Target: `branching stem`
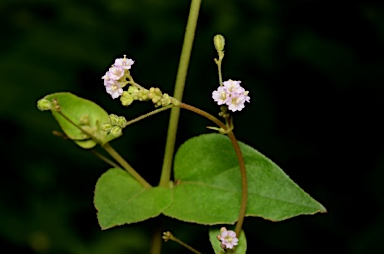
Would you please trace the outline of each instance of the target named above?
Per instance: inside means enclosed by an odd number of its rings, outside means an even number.
[[[235,232],[238,237],[241,231],[244,220],[246,209],[248,194],[246,171],[244,160],[239,146],[235,136],[232,130],[217,118],[206,112],[190,105],[184,103],[180,103],[180,107],[191,111],[205,117],[210,120],[216,124],[222,129],[223,129],[230,139],[235,151],[236,155],[238,159],[241,177],[242,189],[242,194],[239,215],[238,220],[235,228]]]
[[[108,142],[103,145],[101,145],[122,167],[133,177],[146,188],[151,188],[152,186],[139,174],[129,165],[127,161],[125,161],[113,148]],[[94,140],[97,144],[102,144],[101,140],[100,140],[96,137],[87,131],[85,130],[74,122],[63,113],[60,111],[55,111],[59,114],[74,126],[80,130],[85,134]]]

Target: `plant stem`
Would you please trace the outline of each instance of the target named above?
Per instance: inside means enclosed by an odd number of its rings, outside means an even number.
[[[223,86],[222,75],[221,64],[222,66],[222,59],[216,60],[218,59],[215,59],[215,63],[217,64],[218,69],[219,85],[222,86]]]
[[[162,227],[160,224],[162,223],[157,223],[160,225],[157,225],[152,233],[151,243],[150,250],[150,254],[159,254],[161,253],[162,239]],[[157,218],[155,219],[160,219],[158,218]]]
[[[247,201],[248,197],[248,193],[247,180],[246,171],[244,159],[238,143],[234,134],[231,130],[228,134],[228,136],[230,139],[235,150],[236,155],[238,159],[241,177],[242,189],[242,195],[240,209],[237,224],[236,222],[235,232],[238,238],[240,235],[246,212]]]
[[[157,109],[145,114],[138,117],[129,121],[127,121],[124,127],[124,128],[131,124],[132,124],[145,118],[158,113],[164,111],[173,107],[174,107],[173,105],[169,105],[169,106],[162,107],[158,109]]]
[[[236,224],[235,231],[236,235],[239,236],[241,231],[246,211],[246,209],[248,194],[247,180],[246,171],[245,165],[241,150],[234,134],[225,124],[215,117],[208,113],[204,111],[190,105],[184,103],[180,103],[179,107],[189,110],[207,118],[216,124],[225,131],[228,131],[227,134],[234,148],[236,155],[238,159],[241,177],[242,190],[242,194],[239,215],[238,220]]]
[[[176,242],[178,243],[192,252],[196,254],[200,254],[202,253],[196,250],[192,247],[175,237],[173,235],[171,232],[167,231],[168,232],[164,232],[163,235],[164,235],[163,238],[165,241],[171,240]]]
[[[120,154],[115,151],[111,145],[108,142],[101,146],[123,167],[133,178],[134,178],[146,188],[150,188],[152,187],[145,179],[141,177],[141,175],[136,172],[128,163],[128,162],[121,157]]]
[[[195,33],[201,2],[201,0],[192,0],[184,38],[182,50],[180,58],[178,70],[173,97],[181,102],[184,89],[185,82],[187,74],[192,47],[194,39]],[[171,110],[168,130],[162,169],[159,185],[163,187],[168,188],[171,175],[171,171],[176,138],[178,122],[180,113],[180,108],[176,107]]]
[[[101,154],[97,151],[93,149],[91,149],[90,152],[91,152],[100,159],[110,165],[115,168],[120,168],[119,165],[118,165],[103,155]]]
[[[113,148],[108,142],[103,145],[100,145],[125,169],[130,173],[132,177],[133,177],[146,188],[151,188],[152,186],[133,169]],[[97,144],[102,144],[101,140],[100,140],[87,131],[82,128],[70,119],[64,114],[60,111],[55,111],[59,114],[74,126],[80,130],[85,134],[94,140]]]

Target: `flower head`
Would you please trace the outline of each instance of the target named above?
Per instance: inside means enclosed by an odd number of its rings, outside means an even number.
[[[217,90],[212,92],[212,98],[220,105],[226,104],[227,105],[229,110],[233,111],[241,111],[244,107],[244,103],[250,101],[250,97],[248,95],[249,92],[247,91],[240,85],[241,81],[228,80],[228,81],[223,82],[223,86],[220,86]]]
[[[106,89],[107,93],[111,95],[113,99],[117,98],[121,96],[123,92],[123,87],[128,83],[127,79],[126,81],[127,73],[129,73],[129,69],[130,69],[134,62],[132,59],[127,59],[125,55],[124,54],[124,58],[120,58],[116,59],[114,65],[112,65],[102,78],[104,81],[104,85]]]
[[[223,227],[219,230],[221,231],[220,236],[219,234],[217,238],[222,242],[222,248],[225,249],[230,249],[234,248],[234,246],[238,245],[238,238],[236,238],[236,234],[234,231],[230,230],[228,230],[224,227]]]

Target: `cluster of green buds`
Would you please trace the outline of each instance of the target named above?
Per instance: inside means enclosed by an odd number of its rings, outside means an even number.
[[[145,101],[150,100],[150,98],[148,98],[148,90],[144,88],[139,88],[135,86],[131,85],[128,89],[128,90],[123,92],[120,99],[122,103],[123,106],[128,106],[132,104],[134,100]]]
[[[101,127],[102,130],[107,132],[116,137],[122,135],[122,129],[126,127],[126,122],[127,122],[124,116],[118,116],[114,114],[110,114],[109,117],[109,122],[105,123],[102,124]]]
[[[177,100],[165,93],[163,94],[159,88],[153,88],[153,87],[148,90],[144,88],[140,88],[133,85],[128,88],[128,90],[123,92],[120,99],[122,103],[122,105],[127,106],[131,105],[135,100],[142,101],[146,101],[150,100],[154,103],[155,107],[162,107],[170,105],[175,105],[175,106],[179,105],[179,101]]]
[[[148,98],[151,99],[155,106],[156,107],[172,105],[178,106],[180,103],[179,101],[165,93],[163,94],[159,88],[152,88],[154,87],[150,88],[148,94]]]

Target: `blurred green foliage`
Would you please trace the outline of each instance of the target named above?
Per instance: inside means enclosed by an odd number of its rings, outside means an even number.
[[[383,167],[384,155],[382,130],[384,69],[384,10],[382,1],[353,1],[346,4],[315,0],[242,0],[203,0],[184,100],[213,113],[219,110],[209,95],[218,86],[212,39],[217,32],[227,37],[223,70],[224,78],[239,79],[250,94],[252,103],[235,118],[235,130],[237,137],[258,149],[279,164],[291,178],[329,210],[327,215],[300,217],[281,223],[275,223],[249,218],[245,222],[249,254],[262,251],[272,253],[324,253],[331,249],[339,253],[371,253],[383,248],[380,241],[384,232]],[[0,65],[1,81],[0,106],[2,170],[0,181],[0,243],[3,248],[22,253],[148,253],[153,221],[102,231],[98,228],[93,201],[93,193],[96,180],[108,167],[91,154],[70,142],[51,135],[51,131],[60,129],[51,116],[36,109],[36,101],[51,92],[68,91],[94,101],[108,111],[130,119],[150,110],[153,105],[136,103],[127,109],[105,93],[101,77],[116,58],[125,54],[136,61],[131,74],[143,86],[157,85],[165,92],[172,93],[189,5],[189,1],[151,0],[78,0],[1,0],[0,5],[0,19],[2,34],[0,42]],[[169,113],[162,113],[126,129],[124,137],[112,143],[150,183],[157,184],[161,166]],[[164,219],[166,228],[198,249],[209,253],[208,230],[201,226]],[[209,122],[187,112],[182,112],[177,144],[195,135],[210,132],[204,128]],[[165,243],[163,253],[179,253],[185,251],[174,243]]]

